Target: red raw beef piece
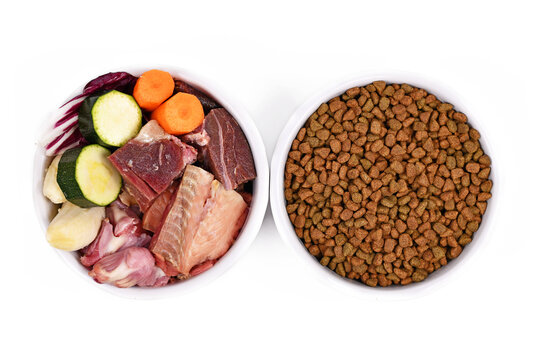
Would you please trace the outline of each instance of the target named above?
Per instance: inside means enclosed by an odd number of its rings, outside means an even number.
[[[156,197],[168,188],[171,183],[182,174],[185,167],[196,160],[197,152],[194,148],[184,143],[177,138],[165,132],[154,119],[144,126],[136,137],[114,152],[109,158],[112,163],[122,176],[125,182],[127,190],[135,199],[144,213]]]
[[[239,185],[256,178],[256,172],[254,162],[249,144],[242,130],[234,118],[224,108],[212,109],[205,118],[203,123],[202,128],[198,128],[193,132],[182,137],[183,140],[195,146],[200,150],[199,159],[214,175],[223,185],[226,190],[231,190],[236,189]]]

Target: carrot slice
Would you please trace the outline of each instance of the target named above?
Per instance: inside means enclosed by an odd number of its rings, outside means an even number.
[[[174,80],[168,72],[153,69],[155,70],[150,70],[144,73],[138,78],[133,91],[133,95],[139,106],[143,109],[149,111],[153,111],[173,94],[174,88]]]
[[[161,127],[168,133],[174,135],[179,135],[189,133],[202,124],[204,117],[204,113],[202,105],[196,96],[185,93],[177,93],[162,104],[155,110],[151,113],[151,119],[157,120]]]

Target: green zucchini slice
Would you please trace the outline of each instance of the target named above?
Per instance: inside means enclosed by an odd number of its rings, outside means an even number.
[[[109,160],[108,157],[111,153],[108,149],[96,144],[68,150],[62,155],[58,165],[57,181],[67,200],[74,204],[85,208],[97,206],[106,206],[115,200],[119,195],[122,185],[122,180],[121,176]]]
[[[90,143],[96,143],[106,147],[113,148],[122,146],[137,135],[142,125],[142,112],[136,101],[131,95],[125,94],[116,90],[112,90],[103,94],[91,96],[87,97],[80,106],[78,117],[78,122],[81,133]]]

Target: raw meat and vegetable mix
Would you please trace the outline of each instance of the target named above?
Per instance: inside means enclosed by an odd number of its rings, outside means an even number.
[[[80,93],[61,107],[53,128],[46,138],[45,154],[53,158],[43,180],[43,195],[60,208],[47,229],[47,240],[54,247],[68,251],[77,251],[82,265],[89,269],[89,275],[99,283],[108,283],[121,288],[134,286],[157,287],[198,275],[212,267],[230,248],[244,225],[250,206],[252,182],[256,177],[255,166],[249,145],[242,130],[232,115],[210,96],[164,71],[150,70],[137,77],[125,72],[108,73],[89,82]]]

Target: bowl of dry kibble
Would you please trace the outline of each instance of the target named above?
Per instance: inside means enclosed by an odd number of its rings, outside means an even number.
[[[480,125],[456,94],[436,82],[414,75],[386,74],[350,80],[326,90],[308,100],[293,114],[278,140],[271,164],[271,203],[273,215],[281,236],[307,266],[323,280],[347,291],[379,298],[400,298],[417,296],[440,285],[459,270],[486,239],[485,235],[494,206],[492,196],[494,188],[491,153]]]

